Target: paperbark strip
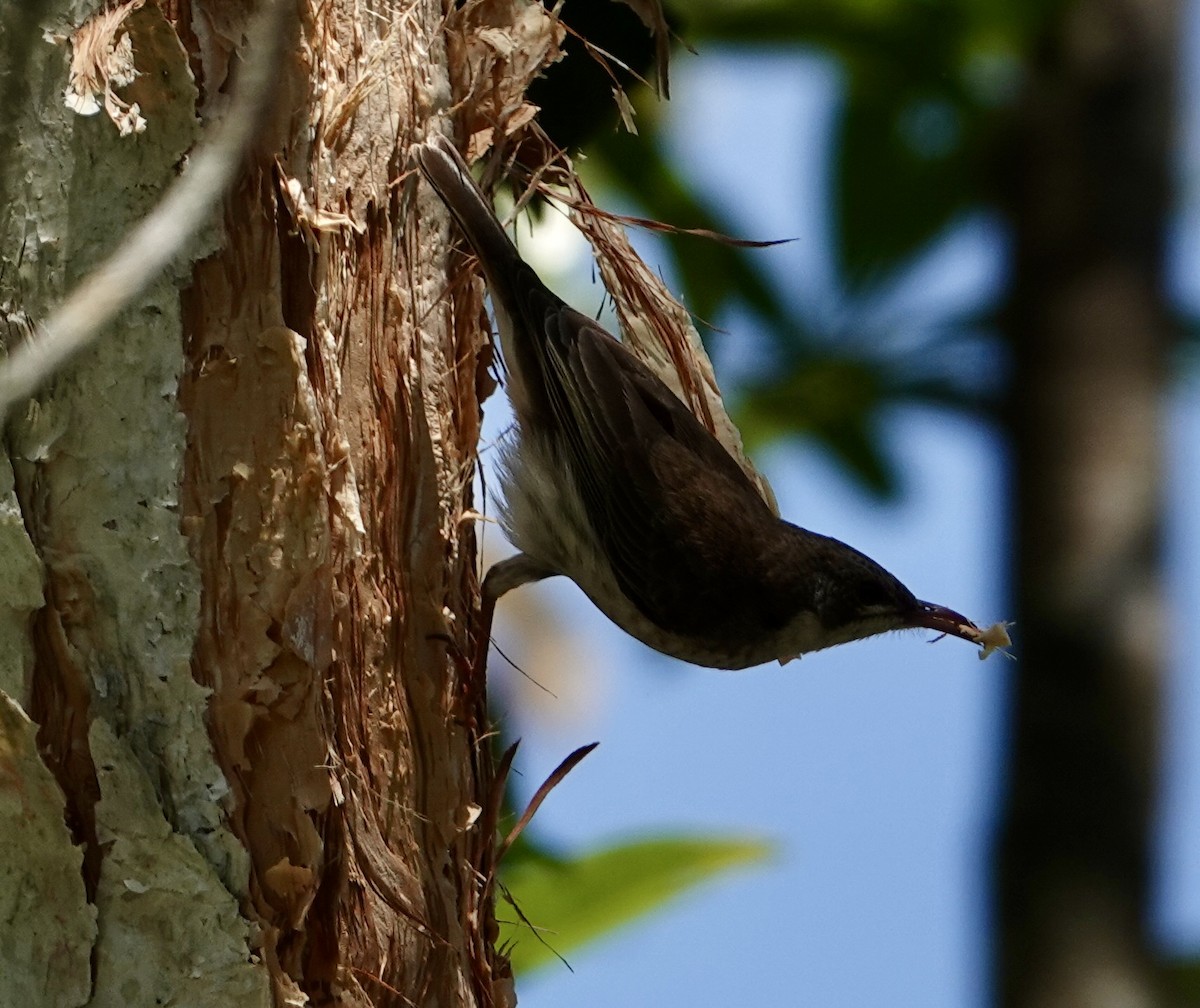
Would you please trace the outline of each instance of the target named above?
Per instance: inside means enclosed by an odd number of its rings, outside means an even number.
[[[507,963],[497,952],[488,878],[495,838],[476,827],[492,784],[483,687],[465,665],[476,585],[471,493],[486,357],[481,284],[447,277],[449,229],[440,203],[406,174],[408,146],[466,108],[459,135],[480,134],[480,116],[505,134],[533,115],[520,98],[531,74],[557,53],[557,26],[537,3],[467,3],[448,20],[442,4],[298,0],[268,117],[218,218],[192,240],[189,258],[152,283],[111,332],[12,417],[5,434],[12,479],[0,471],[0,554],[13,574],[0,607],[1,670],[0,803],[5,832],[41,838],[47,857],[0,858],[46,913],[0,916],[28,934],[0,933],[0,1002],[28,1003],[31,981],[46,1004],[333,1005],[509,1005],[513,999]],[[16,212],[0,217],[0,302],[8,345],[15,345],[157,200],[200,133],[229,109],[250,12],[233,0],[107,5],[87,65],[120,68],[88,84],[102,99],[65,98],[73,35],[99,4],[48,3],[45,33],[2,91],[28,100],[12,118],[16,153],[0,169]],[[62,939],[59,971],[4,959],[45,941]],[[445,32],[471,60],[447,61]],[[41,721],[37,751],[21,707]],[[46,766],[66,798],[57,806]],[[2,901],[24,891],[0,884]]]

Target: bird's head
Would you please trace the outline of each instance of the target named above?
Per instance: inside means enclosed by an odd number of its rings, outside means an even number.
[[[833,646],[896,630],[926,629],[987,646],[989,631],[983,631],[965,616],[945,606],[919,600],[904,584],[877,563],[856,550],[836,540],[807,533],[812,547],[804,563],[813,577],[798,579],[807,582],[800,610],[815,618],[808,622],[808,634],[802,631],[803,616],[792,624],[805,646],[796,653]],[[1008,643],[997,639],[993,647]]]

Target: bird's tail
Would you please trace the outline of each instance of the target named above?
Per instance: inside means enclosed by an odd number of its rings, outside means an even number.
[[[413,152],[419,167],[453,215],[479,257],[493,292],[506,278],[496,273],[520,260],[519,254],[494,212],[490,204],[472,177],[466,162],[450,140],[437,134],[431,139],[415,147]]]

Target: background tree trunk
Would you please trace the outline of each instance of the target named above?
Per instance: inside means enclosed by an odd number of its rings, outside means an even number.
[[[470,503],[479,420],[481,285],[446,281],[447,224],[441,205],[406,174],[408,146],[434,128],[467,83],[451,86],[442,3],[300,2],[267,121],[218,222],[196,240],[189,260],[156,281],[99,345],[7,423],[0,467],[0,828],[8,839],[0,856],[0,1003],[31,1005],[187,1004],[502,1005],[513,1001],[507,963],[494,952],[490,878],[493,823],[480,814],[492,795],[484,690],[464,663],[476,590]],[[12,211],[0,219],[0,297],[11,341],[21,338],[154,202],[204,127],[224,112],[244,58],[245,4],[224,0],[120,5],[88,21],[98,3],[52,2],[0,93],[17,96],[2,183]],[[81,24],[95,50],[87,60],[121,100],[86,119],[63,106],[72,51],[82,53]],[[515,49],[516,68],[494,54],[486,87],[517,95],[553,48],[554,32],[542,31],[543,46]],[[128,86],[110,77],[109,53],[129,45],[140,76]],[[524,6],[490,4],[491,29],[502,31]],[[471,54],[471,13],[453,18],[460,54]],[[19,3],[6,0],[0,18],[16,46]],[[123,137],[114,124],[139,115],[146,130]],[[458,78],[474,80],[464,57]]]
[[[1021,160],[1003,166],[1015,236],[1013,287],[1005,321],[1016,363],[1009,406],[1016,488],[1016,588],[1019,643],[1010,785],[1001,829],[997,879],[999,1004],[1016,1008],[1075,1008],[1160,1003],[1146,926],[1165,637],[1161,576],[1161,455],[1170,327],[1163,289],[1163,259],[1177,34],[1174,4],[1089,0],[1070,6],[1045,43],[1007,145]]]

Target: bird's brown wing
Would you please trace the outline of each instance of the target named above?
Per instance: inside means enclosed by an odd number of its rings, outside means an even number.
[[[544,361],[554,414],[572,451],[573,472],[590,520],[619,586],[643,614],[665,630],[698,635],[717,634],[721,627],[764,618],[764,585],[744,552],[764,531],[773,532],[777,522],[739,465],[660,379],[598,325],[564,305],[544,315]]]

